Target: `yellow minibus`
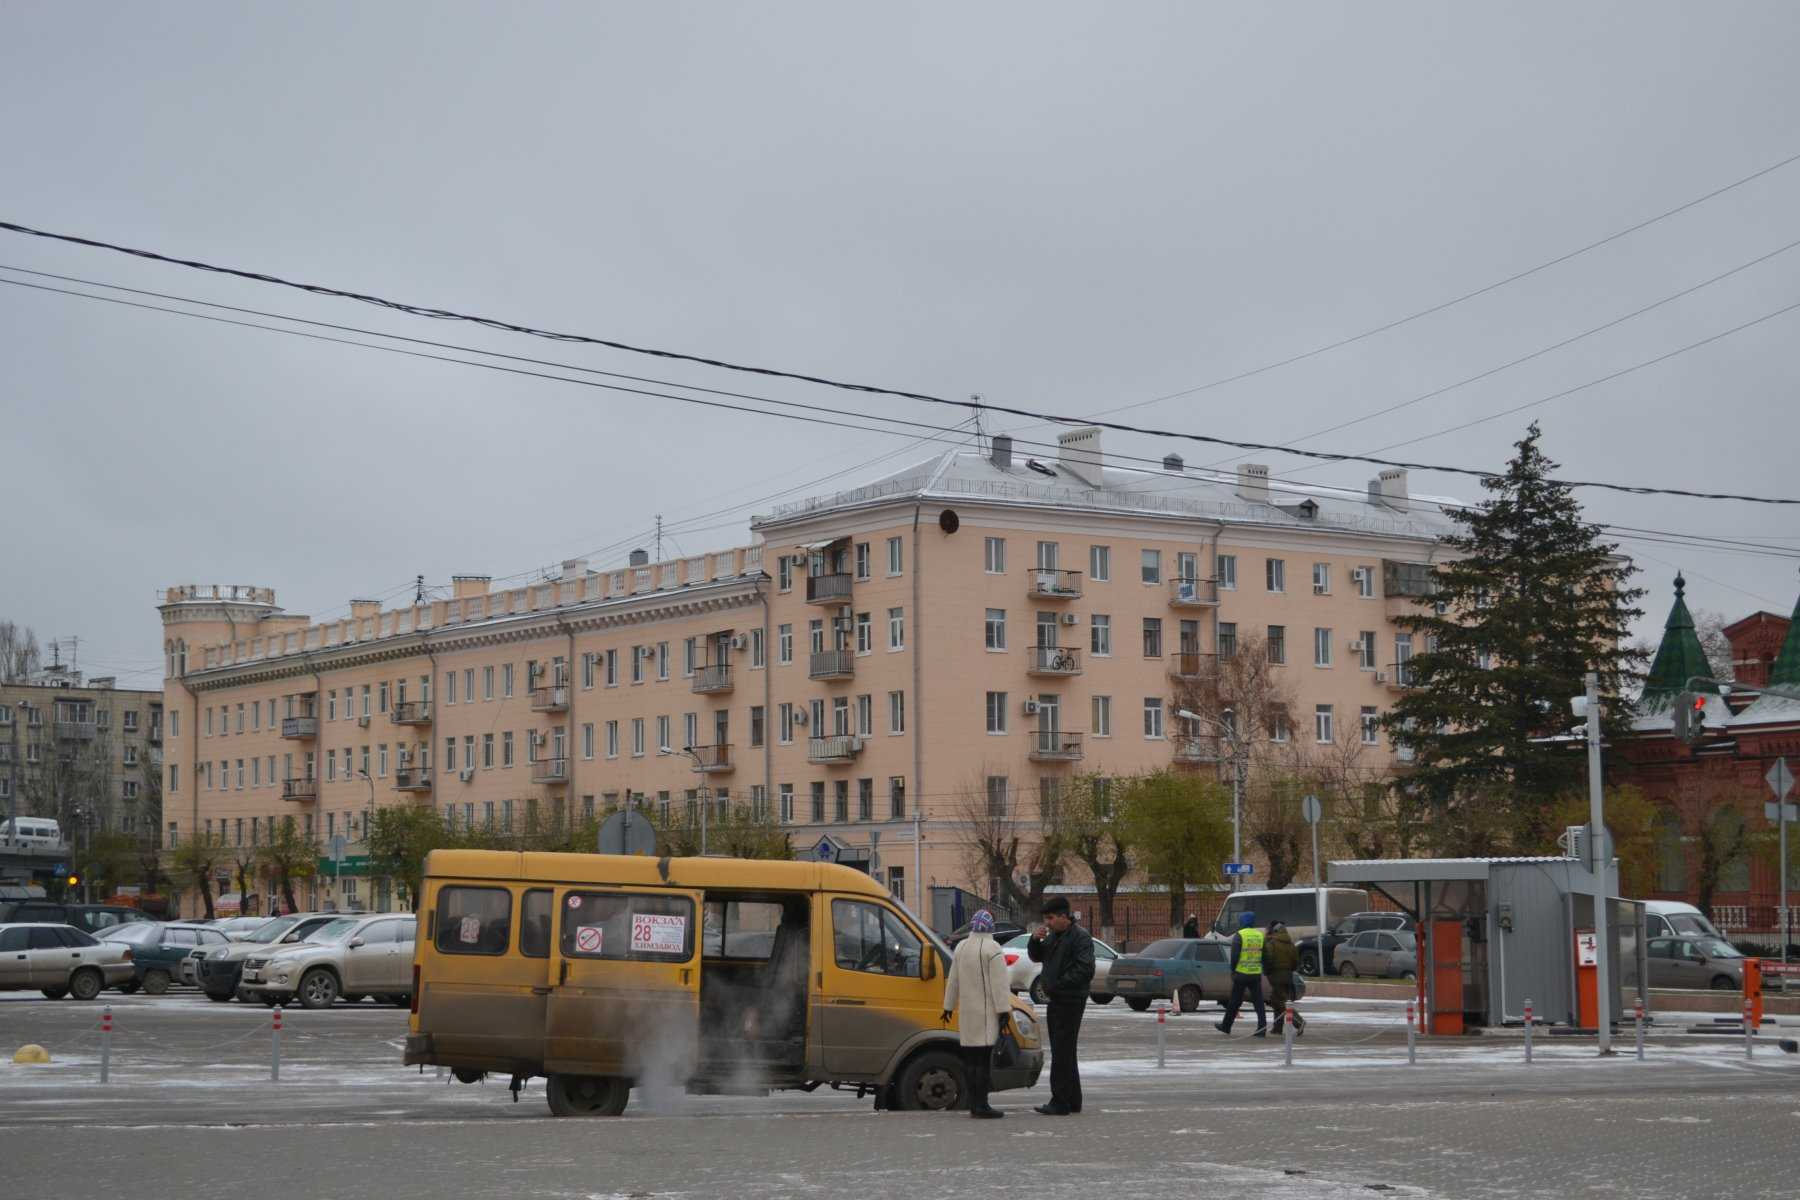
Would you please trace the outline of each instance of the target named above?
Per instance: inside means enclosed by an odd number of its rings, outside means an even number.
[[[531,1076],[546,1076],[549,1107],[556,1116],[620,1114],[633,1087],[674,1087],[700,1093],[749,1093],[829,1085],[875,1096],[878,1107],[949,1110],[969,1104],[955,1029],[940,1018],[949,951],[871,878],[844,866],[807,862],[437,849],[427,857],[404,1062],[444,1066],[465,1083],[491,1072],[511,1074],[515,1089]],[[1042,1044],[1031,1006],[1015,999],[1011,1022],[1018,1053],[994,1069],[994,1090],[1034,1086],[1044,1065]]]

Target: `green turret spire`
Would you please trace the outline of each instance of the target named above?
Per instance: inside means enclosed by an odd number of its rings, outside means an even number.
[[[1792,688],[1800,686],[1800,601],[1797,601],[1786,638],[1771,669],[1769,684]]]
[[[1694,623],[1684,601],[1685,581],[1679,572],[1674,581],[1675,599],[1665,625],[1665,632],[1646,680],[1640,702],[1644,707],[1653,708],[1671,700],[1682,691],[1690,678],[1711,676],[1712,670],[1696,633]],[[1790,629],[1789,645],[1793,650],[1792,668],[1800,679],[1800,641]],[[1717,693],[1716,685],[1702,684],[1695,690]],[[1789,648],[1783,648],[1784,658]]]

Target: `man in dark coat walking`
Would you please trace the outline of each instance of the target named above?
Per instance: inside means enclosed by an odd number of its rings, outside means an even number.
[[[1093,937],[1073,920],[1067,898],[1053,895],[1042,906],[1043,923],[1026,946],[1030,960],[1042,964],[1039,981],[1048,998],[1047,1020],[1051,1057],[1051,1100],[1035,1110],[1045,1115],[1068,1115],[1081,1112],[1082,1098],[1077,1059],[1077,1039],[1095,969]]]

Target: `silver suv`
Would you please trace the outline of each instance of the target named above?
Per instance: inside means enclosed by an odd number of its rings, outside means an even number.
[[[340,998],[350,999],[370,995],[399,1007],[410,1003],[416,918],[413,914],[368,914],[340,917],[316,927],[299,944],[273,947],[266,954],[254,954],[245,960],[241,980],[242,992],[271,1006],[295,1002],[308,1009],[326,1008]]]
[[[252,957],[267,957],[278,949],[305,941],[313,930],[337,918],[342,914],[306,913],[270,918],[259,928],[242,939],[220,947],[202,948],[193,960],[195,980],[210,1000],[226,1003],[235,997],[243,1002],[253,998],[239,988],[239,980],[245,961]]]

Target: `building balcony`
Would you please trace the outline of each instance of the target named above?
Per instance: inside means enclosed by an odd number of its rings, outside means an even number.
[[[318,718],[314,716],[284,717],[281,728],[281,738],[289,740],[308,741],[316,739],[318,732]]]
[[[316,801],[318,797],[318,782],[316,778],[285,779],[282,784],[282,799],[286,801],[301,802]]]
[[[1170,672],[1171,676],[1179,680],[1188,681],[1198,681],[1214,675],[1217,656],[1214,652],[1179,652],[1171,659]]]
[[[1409,690],[1417,686],[1417,673],[1409,660],[1390,664],[1385,672],[1378,672],[1378,679],[1386,684],[1389,689],[1397,691]]]
[[[833,735],[808,738],[807,759],[810,764],[841,764],[853,762],[863,749],[864,743],[863,738],[853,735]]]
[[[1078,598],[1082,595],[1082,576],[1080,572],[1038,568],[1028,571],[1028,597],[1040,600],[1062,600]]]
[[[409,701],[395,704],[391,712],[391,718],[394,724],[419,726],[431,724],[432,719],[431,703],[427,701]]]
[[[419,793],[429,793],[432,789],[432,773],[429,767],[401,767],[396,770],[394,778],[395,790]]]
[[[842,604],[851,602],[853,588],[853,577],[848,574],[828,574],[830,575],[808,576],[806,583],[806,599],[808,603],[825,604]]]
[[[855,674],[855,656],[851,650],[833,650],[811,653],[809,665],[809,677],[816,680],[844,680],[853,679]]]
[[[1219,605],[1217,579],[1192,577],[1174,577],[1169,580],[1170,590],[1169,605],[1176,608],[1195,608],[1214,607]]]
[[[147,740],[152,745],[162,745],[164,738],[163,725],[159,722],[151,725],[147,734]]]
[[[557,684],[530,689],[530,707],[534,712],[555,713],[567,712],[569,704],[569,687],[565,684]]]
[[[729,663],[704,664],[696,670],[691,685],[693,693],[703,695],[732,693],[734,686],[733,672]]]
[[[1028,647],[1029,655],[1027,670],[1029,674],[1041,676],[1072,676],[1081,674],[1080,651],[1074,647],[1033,645]]]
[[[64,740],[87,741],[94,740],[97,736],[97,725],[94,721],[65,720],[57,719],[54,724],[56,738]]]
[[[1038,730],[1029,732],[1030,742],[1029,757],[1032,761],[1047,762],[1071,762],[1081,760],[1084,756],[1082,734],[1058,730]]]
[[[531,778],[533,783],[556,785],[566,784],[569,780],[569,761],[567,757],[551,757],[537,760],[531,764]]]
[[[687,748],[694,760],[696,771],[707,774],[724,773],[732,771],[735,766],[731,744],[694,745]]]
[[[1205,765],[1221,763],[1227,757],[1221,738],[1215,735],[1186,735],[1175,737],[1173,759],[1179,765]]]

